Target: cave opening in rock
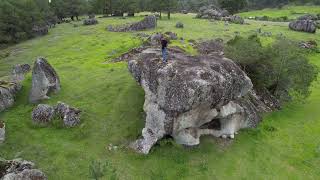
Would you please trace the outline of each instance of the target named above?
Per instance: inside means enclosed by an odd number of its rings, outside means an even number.
[[[210,129],[217,130],[221,130],[221,124],[220,119],[213,119],[213,120],[205,124],[200,127],[202,129]]]

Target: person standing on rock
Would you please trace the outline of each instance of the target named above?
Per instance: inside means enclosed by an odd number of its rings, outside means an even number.
[[[161,37],[161,39],[162,53],[163,63],[167,63],[167,51],[168,41],[163,37]]]

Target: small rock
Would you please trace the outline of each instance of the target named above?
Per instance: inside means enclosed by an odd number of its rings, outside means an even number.
[[[5,140],[5,123],[2,121],[0,121],[0,144],[4,142]]]
[[[73,127],[79,124],[80,124],[80,115],[81,111],[78,109],[70,106],[64,103],[60,102],[58,102],[58,104],[55,109],[55,113],[59,118],[63,119],[63,122],[66,127]]]
[[[176,28],[184,28],[184,24],[181,22],[177,22],[176,24]]]
[[[98,20],[97,20],[94,18],[88,18],[90,19],[86,19],[83,21],[83,25],[94,25],[98,24]]]
[[[40,104],[33,110],[32,115],[32,119],[35,124],[47,124],[52,121],[52,120],[54,116],[54,108],[51,106],[43,104]]]
[[[31,69],[30,65],[26,64],[18,64],[13,67],[12,74],[12,78],[14,82],[20,82],[24,80],[25,76],[25,74],[26,74],[31,71]]]

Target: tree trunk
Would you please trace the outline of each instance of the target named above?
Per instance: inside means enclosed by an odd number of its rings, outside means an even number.
[[[162,12],[160,10],[160,19],[162,19]]]
[[[171,11],[169,9],[168,14],[168,18],[170,21],[171,15]]]
[[[134,17],[135,15],[135,13],[133,12],[129,12],[128,15],[130,17]]]

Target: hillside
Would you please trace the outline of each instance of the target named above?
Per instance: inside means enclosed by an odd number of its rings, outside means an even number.
[[[33,161],[48,175],[49,179],[90,179],[90,165],[100,163],[105,166],[103,179],[261,179],[262,174],[264,179],[318,179],[320,172],[319,166],[320,160],[320,141],[318,137],[320,133],[320,85],[317,81],[312,88],[312,94],[304,104],[291,104],[277,112],[267,115],[258,129],[242,131],[234,141],[223,141],[219,139],[203,138],[201,146],[190,149],[177,145],[170,140],[162,140],[147,157],[137,154],[128,149],[127,144],[139,136],[144,125],[144,116],[143,111],[144,93],[134,80],[129,73],[125,62],[111,63],[111,59],[141,44],[140,40],[134,37],[132,33],[115,33],[106,31],[106,27],[111,24],[121,24],[138,20],[143,17],[125,19],[113,18],[99,18],[100,23],[95,26],[81,26],[81,22],[77,22],[78,26],[68,23],[62,24],[50,30],[49,35],[23,42],[0,51],[0,54],[6,54],[0,61],[0,76],[6,76],[10,71],[12,66],[19,63],[27,63],[32,64],[38,56],[46,57],[56,70],[60,76],[62,84],[62,91],[43,103],[54,104],[58,101],[63,101],[83,110],[82,126],[72,129],[64,129],[57,123],[47,128],[35,127],[31,121],[31,111],[35,106],[28,104],[28,96],[31,82],[31,74],[29,74],[23,84],[23,90],[19,95],[16,105],[5,112],[0,113],[0,118],[6,122],[8,134],[5,144],[0,145],[0,156],[10,159],[18,157]],[[263,22],[250,21],[250,25],[243,25],[231,24],[227,27],[221,22],[211,22],[207,20],[194,19],[194,15],[173,14],[171,20],[160,20],[156,31],[172,31],[185,38],[184,42],[177,41],[173,43],[181,46],[186,45],[187,40],[193,39],[197,40],[217,38],[230,39],[237,33],[247,37],[261,27],[263,31],[272,32],[272,37],[262,37],[264,44],[273,41],[277,34],[281,33],[290,38],[297,40],[315,40],[320,45],[320,33],[312,34],[290,31],[286,24],[269,23],[266,27]],[[282,15],[295,16],[292,12],[319,12],[320,7],[297,7],[278,11],[270,10],[242,13],[241,16],[267,15],[276,17]],[[310,61],[320,67],[320,54],[310,54]],[[184,23],[185,29],[178,29],[174,26],[179,21]],[[116,150],[108,151],[109,144],[117,146]]]

